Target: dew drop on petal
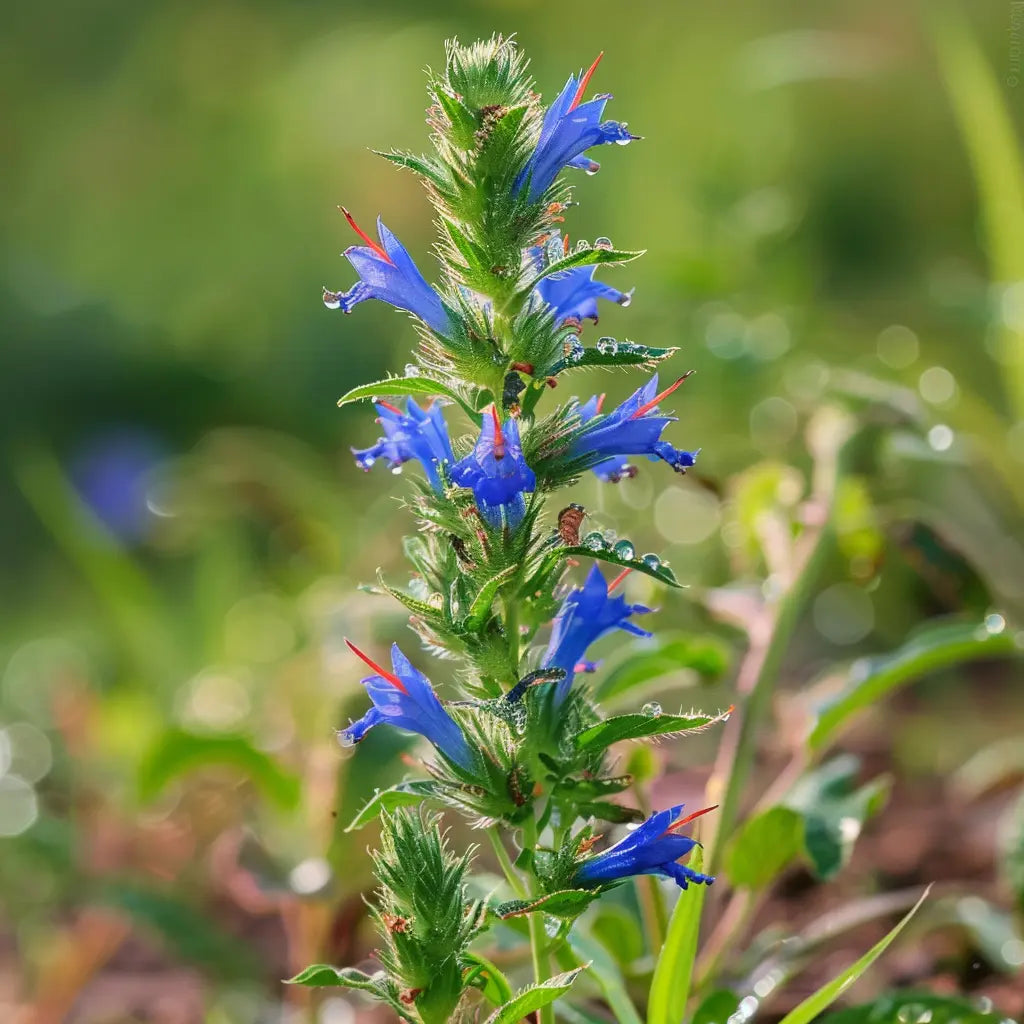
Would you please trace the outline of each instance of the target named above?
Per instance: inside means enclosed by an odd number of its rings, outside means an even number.
[[[355,741],[347,730],[339,730],[336,735],[340,746],[344,748],[350,748],[355,746]]]

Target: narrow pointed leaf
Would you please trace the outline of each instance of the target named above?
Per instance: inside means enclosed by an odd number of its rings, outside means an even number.
[[[287,984],[294,984],[312,987],[344,987],[377,993],[381,990],[379,980],[354,968],[338,968],[325,964],[313,964],[285,982]]]
[[[498,590],[514,576],[519,570],[519,565],[512,565],[496,575],[486,582],[475,597],[462,627],[468,633],[476,632],[484,623],[490,613],[493,602]]]
[[[650,990],[647,1014],[647,1024],[677,1024],[683,1019],[689,996],[696,953],[702,912],[707,886],[695,886],[680,892],[670,920],[664,945],[656,963]],[[690,867],[699,872],[703,866],[703,850],[695,846],[689,862]]]
[[[436,782],[429,780],[414,780],[400,783],[390,788],[378,791],[361,809],[344,831],[349,832],[359,829],[379,817],[381,813],[405,806],[416,806],[426,800],[437,798],[440,792],[440,787]]]
[[[718,715],[652,715],[640,713],[628,714],[609,718],[579,733],[575,738],[577,750],[581,752],[596,752],[604,749],[616,742],[662,735],[701,731],[710,726],[726,720],[729,711]]]
[[[555,976],[540,984],[523,990],[511,1000],[497,1010],[486,1020],[485,1024],[517,1024],[530,1014],[548,1005],[568,990],[580,972],[585,969],[587,965]]]
[[[677,347],[661,348],[651,347],[628,341],[621,341],[585,348],[580,352],[556,363],[551,370],[552,375],[567,369],[582,368],[588,367],[609,368],[624,366],[650,366],[672,356],[679,351]]]
[[[358,386],[350,390],[337,401],[338,407],[358,401],[374,400],[382,396],[394,396],[417,395],[434,397],[439,396],[448,398],[458,403],[463,410],[479,424],[480,418],[478,412],[457,392],[445,384],[424,376],[396,377]]]
[[[595,550],[586,546],[563,547],[552,553],[557,558],[577,557],[592,558],[642,573],[675,588],[681,587],[671,569],[663,563],[649,564],[641,558],[627,559],[615,553],[611,548]]]
[[[439,188],[446,188],[449,183],[442,169],[434,165],[432,161],[427,158],[399,152],[391,152],[373,151],[378,155],[396,165],[410,170],[426,179]]]
[[[571,919],[577,916],[598,897],[598,893],[591,890],[563,890],[533,899],[507,901],[495,907],[495,912],[504,919],[520,916],[531,913],[540,913],[564,919]]]
[[[858,979],[886,950],[910,921],[929,894],[931,886],[929,886],[911,909],[888,934],[859,959],[835,978],[801,1003],[783,1018],[780,1024],[810,1024]]]

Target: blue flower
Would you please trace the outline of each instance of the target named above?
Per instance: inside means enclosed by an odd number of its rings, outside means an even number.
[[[342,207],[341,211],[359,236],[366,242],[366,246],[351,246],[343,252],[361,279],[347,292],[333,292],[324,288],[324,303],[328,308],[350,313],[356,304],[369,299],[379,299],[415,315],[439,335],[446,336],[452,332],[452,318],[437,292],[426,281],[403,246],[378,218],[377,224],[380,244],[374,241],[358,226],[348,211]]]
[[[602,636],[618,628],[640,637],[650,637],[650,633],[628,620],[631,615],[646,613],[650,610],[641,605],[630,605],[621,594],[612,598],[611,593],[630,570],[627,569],[608,585],[599,569],[594,564],[582,588],[576,588],[567,595],[553,623],[549,645],[542,661],[542,668],[561,668],[567,675],[556,684],[555,697],[556,704],[560,704],[568,694],[575,671],[592,671],[594,666],[584,658],[588,647]]]
[[[633,292],[623,292],[594,278],[595,266],[575,268],[543,278],[537,285],[537,292],[551,308],[557,324],[588,319],[598,323],[598,299],[605,299],[628,307]]]
[[[584,861],[577,870],[576,881],[582,884],[598,884],[641,874],[658,874],[673,878],[682,889],[688,888],[689,883],[712,884],[715,877],[703,874],[676,862],[699,844],[691,837],[678,834],[678,830],[699,816],[712,811],[714,807],[706,808],[684,817],[679,817],[684,805],[681,804],[654,814],[618,843],[598,855]]]
[[[526,508],[524,493],[534,492],[536,484],[535,474],[526,463],[522,453],[517,420],[509,418],[502,427],[496,406],[491,406],[491,417],[485,416],[480,436],[472,452],[453,466],[450,476],[455,484],[472,489],[479,511],[486,522],[494,528],[501,527],[503,522],[511,529],[515,529],[522,520]]]
[[[618,483],[621,479],[636,477],[637,470],[627,462],[626,456],[622,455],[606,459],[591,467],[596,476],[605,482]],[[591,397],[584,405],[579,407],[580,422],[587,423],[600,413],[605,395]]]
[[[444,463],[451,465],[455,461],[441,407],[436,403],[422,410],[410,395],[406,403],[406,414],[390,403],[381,401],[374,404],[385,436],[368,449],[352,449],[359,467],[367,471],[380,458],[385,458],[392,469],[413,458],[423,465],[432,488],[439,493],[443,490],[438,467]]]
[[[449,761],[469,771],[473,763],[472,752],[460,728],[443,707],[428,679],[411,664],[395,643],[391,650],[393,672],[386,671],[346,639],[347,646],[376,673],[361,680],[374,704],[363,717],[337,734],[342,746],[351,746],[359,742],[372,727],[385,723],[425,736]]]
[[[528,200],[534,202],[548,189],[562,170],[569,166],[596,173],[600,165],[584,155],[590,147],[612,142],[624,145],[637,138],[628,131],[625,124],[612,121],[600,121],[609,95],[601,95],[586,103],[580,103],[591,77],[603,55],[602,53],[579,79],[572,74],[561,92],[545,113],[536,147],[514,184],[513,190],[517,195],[528,182]]]
[[[570,448],[569,455],[576,457],[601,455],[606,459],[627,455],[647,455],[653,462],[660,458],[679,473],[694,465],[699,451],[680,450],[660,439],[661,433],[673,417],[657,414],[657,404],[675,390],[689,374],[684,374],[660,394],[656,394],[658,383],[657,375],[609,414],[600,416],[593,414],[584,421],[584,428]],[[580,407],[581,419],[590,403]]]

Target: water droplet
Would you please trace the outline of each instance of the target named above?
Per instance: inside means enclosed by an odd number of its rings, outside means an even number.
[[[613,551],[616,556],[624,560],[630,561],[634,559],[636,554],[634,545],[629,540],[622,540],[614,545]]]
[[[660,716],[663,712],[662,706],[657,702],[648,702],[643,705],[640,712],[647,717],[655,718]]]
[[[401,475],[402,471],[401,465],[391,467],[391,473],[394,475]]]
[[[1003,616],[997,613],[991,613],[985,617],[984,623],[986,631],[991,635],[995,635],[1003,632],[1006,624]]]
[[[991,1013],[994,1005],[992,1000],[986,996],[979,996],[975,1002],[978,1009],[981,1013]]]
[[[344,748],[350,748],[355,746],[355,740],[347,730],[339,730],[336,735],[340,746]]]
[[[363,469],[368,469],[374,465],[376,461],[375,457],[369,455],[365,455],[360,458],[360,464]]]
[[[613,355],[617,353],[618,349],[618,343],[613,337],[601,337],[596,344],[597,351],[602,354],[609,355]]]
[[[613,249],[613,244],[609,238],[602,236],[596,239],[594,243],[594,247],[600,249]]]
[[[602,550],[607,547],[607,543],[601,533],[596,531],[587,535],[583,541],[583,546],[594,551]]]
[[[658,555],[651,553],[643,555],[641,561],[649,568],[656,571],[661,569],[662,565],[661,559]]]
[[[404,369],[404,375],[406,378],[419,377],[420,373],[418,366],[416,364],[408,363]]]

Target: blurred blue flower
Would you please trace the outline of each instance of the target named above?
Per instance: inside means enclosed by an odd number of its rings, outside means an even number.
[[[678,830],[696,818],[716,808],[710,807],[680,818],[684,805],[681,804],[654,814],[617,844],[582,863],[578,869],[576,879],[580,884],[591,884],[617,880],[640,874],[658,874],[673,878],[682,889],[688,888],[689,883],[712,884],[715,877],[703,874],[676,862],[699,844],[693,838],[678,834]]]
[[[376,402],[375,407],[379,415],[378,420],[386,435],[368,449],[352,449],[358,466],[368,471],[378,459],[384,458],[393,469],[414,458],[421,463],[431,485],[438,494],[443,490],[438,466],[444,463],[451,465],[455,462],[441,406],[435,403],[422,410],[411,397],[407,397],[405,414],[395,406],[383,401]]]
[[[359,742],[372,727],[385,723],[425,736],[449,761],[469,771],[473,762],[472,752],[460,728],[443,707],[428,679],[411,664],[396,644],[392,645],[391,653],[393,672],[386,671],[346,639],[347,646],[376,673],[361,680],[374,704],[363,717],[337,733],[342,746],[351,746]]]
[[[528,182],[528,200],[536,201],[564,168],[569,166],[596,173],[600,165],[584,155],[590,147],[612,142],[624,145],[637,138],[628,131],[625,124],[601,120],[609,95],[603,94],[588,102],[580,103],[591,77],[601,59],[602,53],[581,78],[571,75],[564,88],[545,113],[536,148],[514,183],[514,192],[518,194]]]
[[[647,455],[653,462],[660,458],[679,473],[694,465],[699,451],[680,450],[660,439],[661,433],[673,417],[656,414],[658,403],[673,392],[689,374],[685,374],[660,394],[656,394],[658,385],[657,375],[610,413],[599,417],[592,413],[568,452],[575,457],[599,455],[609,458],[625,455]],[[589,402],[580,408],[581,417]]]
[[[472,489],[480,514],[490,526],[497,528],[504,522],[511,529],[515,529],[522,520],[526,508],[524,494],[535,490],[536,476],[523,457],[517,420],[510,418],[501,426],[496,406],[491,406],[491,416],[485,416],[480,436],[472,452],[453,466],[450,476],[455,484]]]
[[[583,658],[589,646],[602,636],[616,629],[621,629],[636,636],[647,637],[653,635],[628,620],[631,615],[648,613],[649,609],[641,605],[630,605],[622,595],[612,597],[611,593],[630,570],[625,570],[609,586],[595,563],[591,569],[582,588],[575,588],[565,597],[562,606],[553,622],[549,644],[541,664],[543,668],[560,668],[566,672],[566,677],[556,683],[555,702],[559,705],[568,694],[576,671],[592,671],[595,666]]]
[[[452,317],[438,294],[424,278],[403,246],[378,217],[377,225],[380,244],[374,241],[360,228],[347,210],[340,208],[353,229],[366,242],[366,246],[351,246],[343,252],[361,279],[347,292],[333,292],[324,288],[324,303],[328,308],[350,313],[356,304],[369,299],[379,299],[415,315],[440,336],[448,336],[452,329]]]
[[[70,469],[70,478],[80,497],[101,522],[121,540],[133,541],[143,537],[152,521],[152,514],[147,505],[147,486],[153,472],[166,455],[165,449],[152,434],[140,428],[125,427],[107,432],[88,441],[73,457]]]

